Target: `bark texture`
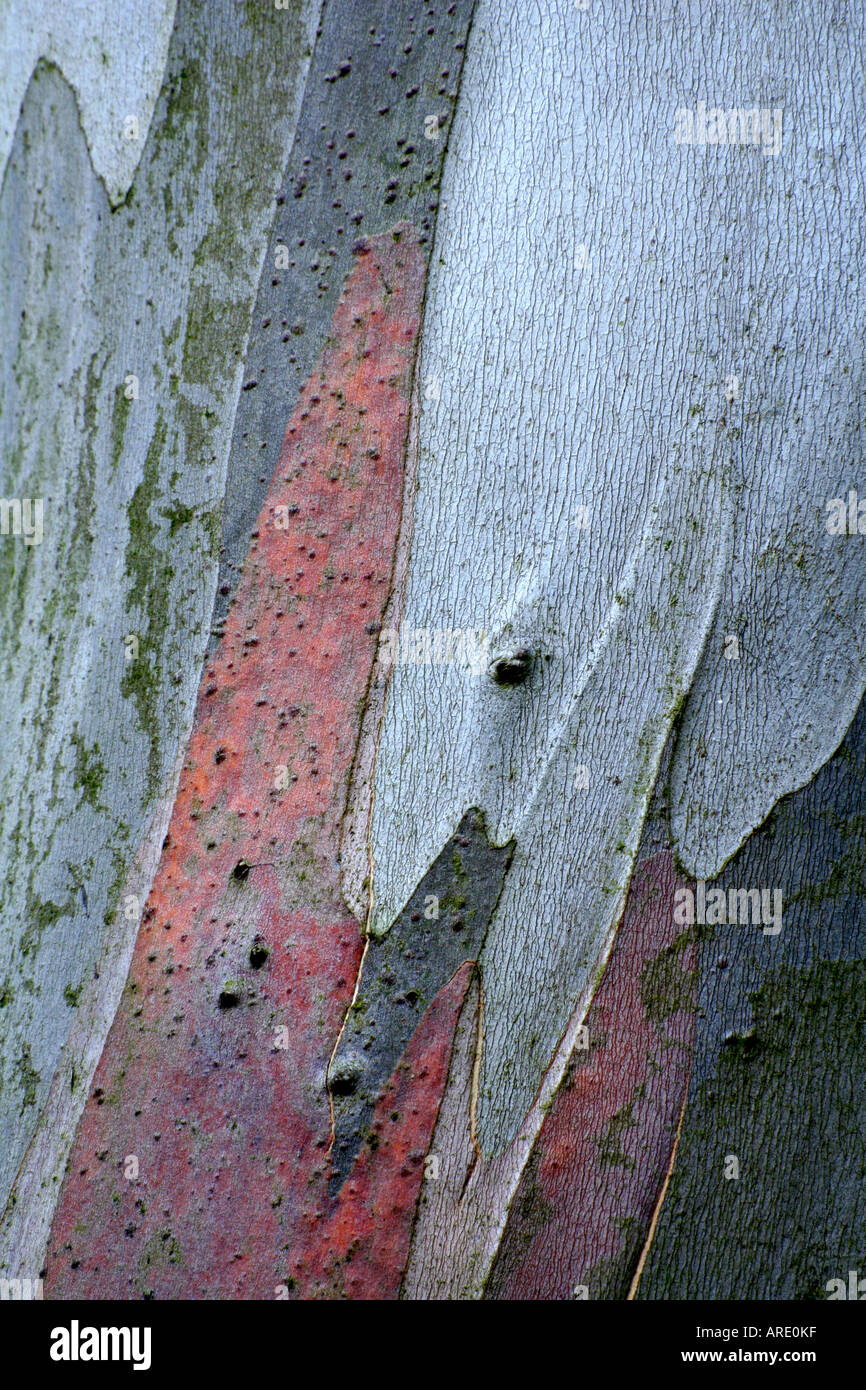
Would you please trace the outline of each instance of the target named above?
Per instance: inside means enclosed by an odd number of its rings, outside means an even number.
[[[0,643],[6,729],[2,744],[4,876],[0,882],[0,973],[4,1040],[0,1094],[0,1204],[13,1206],[0,1244],[21,1250],[20,1220],[45,1239],[44,1204],[53,1205],[80,1108],[120,995],[174,792],[178,760],[188,734],[214,603],[227,458],[249,326],[273,206],[301,99],[316,17],[313,5],[297,3],[288,10],[218,3],[180,6],[150,126],[141,110],[141,152],[133,183],[114,211],[101,178],[106,166],[87,144],[91,129],[63,72],[40,62],[29,83],[0,193],[0,241],[3,245],[2,494],[44,500],[44,539],[31,547],[10,534],[0,544]],[[79,55],[105,119],[118,98],[109,62],[102,91],[102,58]],[[112,9],[110,56],[130,23]],[[29,1165],[26,1156],[53,1084],[52,1098]],[[41,1259],[26,1241],[28,1268]],[[140,42],[157,41],[145,23]]]
[[[134,35],[101,3],[33,8],[29,27],[3,13],[0,238],[3,247],[0,492],[44,502],[44,536],[0,535],[0,666],[4,703],[0,981],[0,1271],[45,1282],[50,1297],[823,1298],[829,1280],[862,1266],[863,989],[866,516],[860,529],[864,174],[860,118],[866,14],[857,6],[732,0],[720,14],[695,0],[514,6],[502,0],[289,0],[285,6],[148,2]],[[702,911],[721,897],[752,906],[748,923]],[[781,903],[778,927],[755,917],[751,894]]]

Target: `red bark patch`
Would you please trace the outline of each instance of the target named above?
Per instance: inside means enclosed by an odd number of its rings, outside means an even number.
[[[377,1103],[370,1130],[377,1147],[363,1146],[318,1238],[310,1238],[298,1252],[292,1266],[295,1294],[309,1297],[331,1294],[356,1299],[397,1298],[408,1254],[412,1225],[425,1172],[425,1161],[447,1078],[455,1029],[474,966],[471,961],[463,964],[449,983],[442,988],[422,1018],[401,1061]]]
[[[590,1297],[625,1297],[667,1173],[690,1076],[694,1039],[696,986],[694,933],[674,923],[674,892],[685,884],[677,879],[671,854],[661,853],[641,864],[634,874],[622,923],[586,1021],[588,1048],[575,1050],[568,1072],[545,1119],[520,1183],[486,1297],[502,1299],[572,1299],[577,1286],[587,1287]]]
[[[363,946],[358,923],[342,903],[337,862],[339,830],[380,623],[390,587],[401,505],[410,391],[425,265],[412,229],[404,223],[398,233],[373,237],[362,248],[335,314],[331,338],[294,411],[219,647],[203,674],[190,744],[159,869],[142,919],[128,980],[77,1133],[50,1237],[45,1288],[51,1297],[272,1298],[292,1274],[293,1251],[309,1252],[326,1228],[349,1250],[349,1225],[328,1219],[326,1185],[330,1121],[324,1074],[351,996]],[[364,1218],[376,1276],[390,1291],[406,1257]],[[385,1151],[403,1168],[433,1122],[412,1106],[403,1137],[390,1139]],[[412,1199],[408,1182],[400,1199],[363,1165],[353,1198],[383,1189],[401,1211]],[[434,1018],[417,1055],[438,1075],[443,1044]],[[409,1081],[398,1076],[392,1105],[406,1108]]]

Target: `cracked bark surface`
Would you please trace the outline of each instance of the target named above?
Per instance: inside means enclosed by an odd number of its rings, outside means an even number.
[[[21,906],[24,920],[68,898],[72,919],[64,934],[53,923],[35,994],[51,990],[53,1013],[34,1024],[33,990],[15,932],[3,934],[10,957],[1,1003],[27,1012],[18,1030],[26,1051],[6,1049],[8,1099],[20,1149],[4,1148],[15,1182],[0,1229],[0,1262],[5,1273],[38,1265],[76,1123],[127,973],[135,932],[171,813],[208,633],[218,641],[294,403],[325,345],[340,290],[363,234],[396,226],[407,213],[418,222],[417,246],[429,257],[438,198],[438,182],[472,5],[440,5],[422,29],[399,3],[325,7],[294,3],[280,10],[209,6],[206,24],[181,3],[169,48],[163,88],[121,220],[111,223],[110,256],[95,248],[96,281],[107,304],[127,277],[133,307],[149,287],[158,329],[146,324],[138,347],[129,304],[106,308],[85,275],[78,293],[110,346],[105,381],[90,383],[82,405],[73,374],[68,418],[40,409],[48,433],[74,439],[84,408],[98,470],[93,491],[70,490],[72,504],[102,498],[98,529],[124,543],[123,501],[131,491],[130,518],[154,544],[140,550],[138,600],[148,623],[140,645],[155,713],[143,732],[152,742],[150,763],[131,742],[129,668],[124,666],[127,591],[96,552],[86,606],[69,580],[66,555],[39,567],[35,589],[13,550],[5,650],[14,661],[23,582],[33,611],[56,605],[61,587],[74,621],[54,654],[54,683],[78,631],[97,615],[104,630],[95,667],[89,646],[79,649],[72,709],[88,694],[81,740],[84,755],[116,724],[126,742],[99,745],[105,768],[100,808],[76,791],[67,756],[57,755],[54,766],[78,810],[62,804],[53,819],[89,848],[76,880],[61,860],[38,865],[41,895]],[[79,218],[64,234],[83,261],[94,240],[88,221],[105,220],[87,149],[62,81],[55,125],[38,132],[54,102],[55,74],[38,70],[16,136],[33,159],[13,150],[4,199],[9,244],[35,265],[28,280],[10,282],[12,321],[34,292],[37,267],[65,264],[59,234],[46,250],[45,209],[68,206]],[[5,744],[20,783],[51,823],[50,786],[35,786],[19,740]],[[10,475],[16,487],[45,486],[47,445],[40,436],[33,472]],[[74,1005],[64,1000],[58,953],[82,971]],[[123,369],[141,372],[141,409],[123,399]],[[56,358],[74,362],[82,347],[74,317]],[[49,308],[69,295],[56,274],[44,295]],[[177,433],[170,411],[178,385],[187,437]],[[207,556],[187,520],[199,521],[201,491]],[[203,448],[214,470],[196,474],[193,462]],[[70,720],[60,717],[55,740],[61,749]],[[327,257],[328,277],[310,264],[318,254]],[[174,696],[175,660],[183,678],[180,697]],[[154,425],[153,391],[165,412]],[[218,226],[211,223],[213,190],[218,200]],[[287,246],[285,271],[276,253]]]
[[[739,927],[706,928],[698,945],[698,1002],[694,1065],[676,1163],[637,1295],[641,1299],[825,1299],[828,1281],[863,1267],[866,1256],[862,1135],[866,1108],[861,1078],[866,1054],[864,963],[866,956],[866,848],[863,815],[866,774],[866,705],[861,707],[842,745],[809,785],[783,801],[720,876],[719,884],[775,883],[785,889],[784,928],[777,938],[758,938]],[[739,1158],[739,1180],[723,1179],[726,1156]]]

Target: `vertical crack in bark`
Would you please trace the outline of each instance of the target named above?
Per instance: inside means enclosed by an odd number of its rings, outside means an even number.
[[[634,1301],[636,1295],[647,1257],[654,1238],[657,1225],[674,1167],[688,1101],[688,1088],[686,1088],[668,1166],[653,1213],[647,1237],[641,1252],[627,1297],[627,1301]]]

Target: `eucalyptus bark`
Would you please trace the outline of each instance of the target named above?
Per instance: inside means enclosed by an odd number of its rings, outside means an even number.
[[[695,0],[515,8],[503,0],[148,4],[133,35],[107,0],[89,18],[36,5],[26,40],[5,47],[0,242],[4,249],[0,490],[16,525],[0,538],[0,650],[4,703],[0,981],[0,1269],[21,1278],[45,1269],[51,1295],[637,1298],[823,1297],[829,1281],[866,1264],[862,1243],[863,989],[864,530],[860,509],[863,146],[859,117],[866,18],[855,6],[734,2],[720,16]],[[750,922],[676,914],[698,895],[753,907]],[[221,1205],[232,1170],[244,1199]]]

